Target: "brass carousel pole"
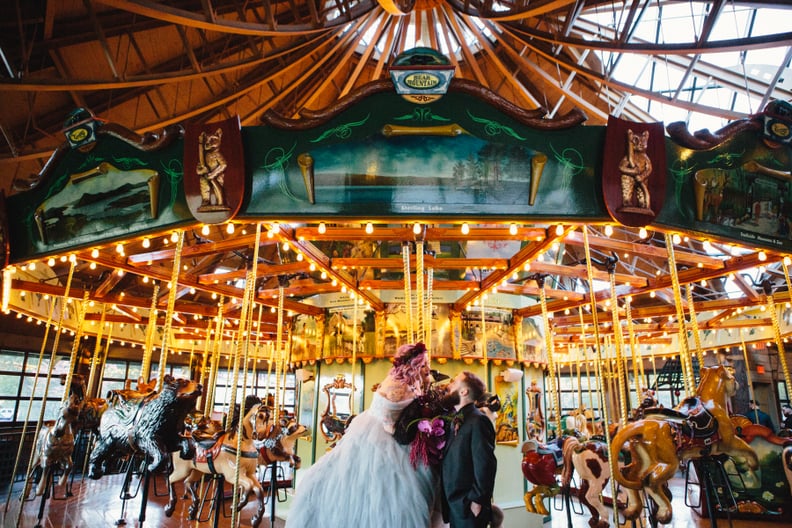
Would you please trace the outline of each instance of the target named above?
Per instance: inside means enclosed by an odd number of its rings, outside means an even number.
[[[687,301],[690,318],[691,330],[694,337],[694,342],[696,347],[695,352],[700,369],[704,366],[704,358],[699,331],[697,316],[694,304],[693,295],[693,286],[690,282],[686,288]]]
[[[40,350],[36,371],[33,382],[33,387],[30,394],[26,416],[22,427],[21,438],[25,438],[26,436],[32,406],[32,402],[35,395],[39,377],[40,369],[48,340],[51,322],[57,298],[52,296],[45,325],[45,331]],[[19,441],[18,448],[13,470],[11,474],[12,482],[15,479],[24,446],[24,442]],[[5,511],[7,514],[13,487],[9,485],[6,500]],[[18,526],[19,520],[16,521]]]
[[[34,436],[32,444],[34,447],[31,451],[30,457],[25,475],[26,481],[23,487],[22,498],[22,502],[28,491],[28,485],[27,480],[32,471],[33,462],[35,457],[35,448],[43,421],[46,405],[46,395],[49,391],[49,387],[55,363],[67,305],[69,302],[69,295],[76,265],[76,258],[70,258],[70,266],[64,291],[61,298],[62,302],[52,348],[42,399],[42,403],[40,408]],[[23,504],[20,504],[15,526],[19,527],[21,520],[23,508]],[[29,418],[30,411],[35,393],[35,383],[33,393],[31,393],[27,422]],[[38,366],[36,379],[38,379],[38,373],[41,365]]]
[[[417,319],[416,324],[416,340],[424,340],[425,336],[425,323],[424,318],[425,314],[424,283],[424,243],[422,239],[416,242],[416,290],[415,295],[416,301],[415,314]]]
[[[588,393],[589,409],[591,413],[591,430],[594,431],[594,401],[592,385],[591,381],[590,362],[588,354],[588,346],[586,340],[586,325],[584,321],[582,308],[579,305],[578,309],[581,331],[581,339],[583,350],[583,354],[585,362],[585,366],[588,388]]]
[[[548,385],[550,389],[551,402],[556,424],[556,438],[560,438],[561,434],[561,421],[558,395],[556,390],[557,386],[556,370],[554,358],[554,347],[549,320],[549,316],[547,307],[545,287],[545,276],[541,275],[535,275],[534,278],[539,286],[540,294],[540,301],[544,325],[546,346],[548,362],[548,370],[553,378],[552,382]]]
[[[254,298],[261,230],[261,224],[257,222],[252,263],[246,278],[241,310],[236,352],[233,359],[232,392],[230,400],[229,416],[226,424],[231,424],[234,418],[237,389],[239,378],[240,355],[242,356],[244,372],[243,376],[241,404],[237,423],[236,452],[232,504],[236,505],[239,497],[240,458],[241,460],[245,413],[244,404],[246,398],[247,366],[250,339],[249,316],[254,312],[251,308]],[[235,528],[238,524],[238,516],[239,512],[237,508],[232,508],[231,526]]]
[[[487,351],[486,328],[485,306],[484,303],[484,296],[482,295],[479,305],[480,305],[481,325],[481,339],[482,359],[487,359]]]
[[[411,283],[410,260],[410,246],[406,243],[402,245],[403,270],[404,290],[404,299],[408,333],[407,334],[409,343],[414,343],[415,339],[413,321],[412,304]]]
[[[157,306],[159,291],[159,283],[154,282],[153,290],[148,322],[146,332],[140,378],[141,382],[148,382],[150,377],[150,372],[151,358],[153,351],[153,341],[154,331],[156,327],[157,315]]]
[[[620,425],[625,426],[627,419],[627,403],[628,395],[626,391],[627,383],[622,350],[623,344],[623,338],[618,311],[618,299],[616,295],[615,270],[618,259],[614,257],[607,259],[607,270],[609,275],[611,308],[614,337],[613,344],[615,352],[616,368],[616,380],[620,402]]]
[[[682,366],[686,396],[689,397],[695,393],[690,353],[688,345],[686,325],[680,290],[680,285],[676,265],[672,236],[666,232],[665,239],[669,262],[669,270],[672,281],[672,286],[679,329],[678,333],[680,362]]]
[[[96,377],[97,368],[99,368],[101,357],[100,357],[102,349],[101,342],[103,335],[105,323],[106,309],[106,304],[102,302],[102,308],[100,318],[99,327],[97,331],[95,347],[91,362],[89,376],[86,387],[87,394],[83,395],[87,398],[90,394],[95,394],[99,393],[98,387],[95,393],[93,387]]]
[[[783,339],[780,339],[780,328],[778,327],[777,314],[774,319],[774,332],[779,336],[775,339],[780,342],[778,350],[782,367],[788,395],[792,389],[792,384],[790,384],[790,374],[788,369],[785,355],[785,351],[782,346]],[[790,263],[790,257],[784,257],[781,267],[783,270],[787,288],[788,295],[792,296],[792,283],[787,267]],[[792,298],[790,298],[788,304],[788,305],[792,306]]]
[[[167,357],[171,335],[172,321],[178,287],[178,281],[181,264],[180,261],[184,243],[184,231],[179,231],[177,243],[174,254],[167,306],[159,364],[159,373],[157,385],[157,390],[161,391],[163,387],[166,369]]]
[[[67,373],[64,384],[64,391],[61,402],[64,405],[70,398],[70,389],[73,378],[74,366],[77,360],[77,356],[79,351],[79,345],[83,335],[83,325],[88,305],[89,292],[85,290],[83,299],[81,303],[77,323],[77,330],[72,344],[72,348],[69,360]]]
[[[273,414],[276,424],[280,417],[280,393],[281,389],[280,382],[280,377],[281,369],[283,329],[284,295],[284,289],[281,284],[279,287],[277,315],[277,324],[275,348],[275,378],[276,382]]]
[[[744,339],[743,334],[742,327],[738,329],[740,338],[741,346],[745,363],[746,371],[746,375],[750,400],[755,400],[752,377],[749,358],[748,351]],[[758,413],[755,412],[755,419],[758,424]]]
[[[427,272],[426,301],[426,312],[424,316],[426,332],[424,339],[424,343],[426,344],[428,358],[431,363],[432,347],[432,325],[433,317],[432,319],[433,299],[433,269],[428,267]]]
[[[357,338],[358,334],[358,329],[357,325],[358,321],[358,300],[355,296],[353,299],[353,343],[351,359],[351,384],[350,407],[350,412],[355,415],[355,402],[356,380],[357,346],[358,342]]]
[[[204,347],[201,362],[200,370],[198,374],[199,382],[202,386],[204,390],[199,400],[198,408],[203,408],[205,404],[206,396],[208,388],[208,377],[209,373],[207,365],[209,358],[209,347],[211,342],[211,333],[212,319],[210,318],[207,323],[204,338]]]
[[[790,379],[790,373],[786,359],[784,346],[782,338],[776,309],[772,291],[772,286],[769,281],[764,281],[763,287],[767,300],[767,308],[770,313],[773,329],[775,342],[778,350],[779,361],[781,366],[787,388],[792,387],[792,383]],[[786,266],[782,266],[786,270]]]
[[[640,405],[641,401],[640,391],[644,386],[644,379],[642,373],[642,359],[639,359],[634,326],[631,309],[632,296],[627,296],[625,300],[625,316],[627,321],[628,333],[632,362],[634,381],[636,396],[636,406]]]
[[[207,397],[204,403],[204,415],[210,417],[214,406],[214,396],[215,388],[219,366],[220,356],[220,347],[223,338],[224,302],[224,296],[220,296],[218,306],[218,312],[215,322],[215,332],[213,345],[212,358],[209,375],[209,382],[206,388]]]
[[[583,224],[582,229],[584,241],[584,245],[587,275],[589,286],[589,296],[591,307],[592,317],[592,321],[594,329],[597,369],[601,369],[602,358],[602,354],[600,346],[599,326],[597,312],[597,302],[596,295],[594,291],[594,278],[588,234],[588,227]],[[611,445],[611,440],[609,427],[610,419],[607,405],[605,404],[603,391],[600,391],[600,404],[602,409],[603,431],[607,445]],[[617,461],[613,453],[610,453],[609,460],[611,475],[615,475],[618,470]],[[610,478],[612,497],[617,497],[615,478]],[[613,508],[614,525],[619,525],[618,508]],[[598,373],[601,380],[601,372]]]

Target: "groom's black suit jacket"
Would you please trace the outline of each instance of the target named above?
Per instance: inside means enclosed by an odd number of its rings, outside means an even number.
[[[449,437],[444,449],[442,464],[443,512],[444,520],[465,519],[472,517],[469,506],[472,501],[482,505],[481,520],[489,520],[491,516],[491,504],[497,466],[497,461],[494,454],[495,440],[495,431],[490,419],[471,403],[461,409],[462,422],[455,435],[453,421],[449,428]]]

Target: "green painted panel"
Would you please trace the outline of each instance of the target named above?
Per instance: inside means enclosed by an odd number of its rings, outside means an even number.
[[[182,224],[192,219],[185,201],[182,183],[183,169],[182,163],[183,141],[177,140],[157,151],[143,151],[124,141],[109,135],[101,135],[89,153],[71,149],[52,169],[48,178],[32,190],[9,197],[7,203],[10,225],[11,261],[25,259],[127,238],[148,232]]]
[[[283,130],[273,127],[247,127],[243,129],[246,163],[252,187],[240,216],[281,218],[342,216],[355,218],[479,216],[595,220],[606,219],[599,178],[604,128],[579,126],[563,130],[538,130],[524,125],[470,95],[452,92],[430,105],[414,105],[391,93],[381,93],[371,96],[320,127],[309,130]],[[460,135],[388,135],[383,131],[438,126],[457,127]],[[308,154],[313,160],[316,200],[311,205],[297,157]],[[545,157],[534,205],[529,205],[532,162]]]
[[[669,140],[667,144],[668,180],[666,199],[663,209],[658,216],[657,224],[731,240],[750,247],[760,247],[787,251],[792,250],[792,237],[790,233],[792,218],[792,150],[787,145],[772,149],[762,140],[760,132],[748,131],[736,135],[715,148],[698,151],[681,147]]]

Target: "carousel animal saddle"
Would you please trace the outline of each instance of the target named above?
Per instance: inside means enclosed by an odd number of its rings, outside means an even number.
[[[533,441],[527,441],[526,444],[532,444],[529,449],[523,449],[522,470],[523,474],[528,481],[536,485],[551,486],[557,486],[556,476],[563,464],[563,454],[561,446],[558,442],[552,442],[547,444],[543,444]]]
[[[223,444],[222,433],[220,437],[213,441],[206,440],[200,444],[197,443],[195,451],[194,463],[207,463],[209,466],[211,471],[214,472],[213,464],[212,461],[216,459],[222,448]]]
[[[658,418],[668,421],[674,424],[679,436],[678,443],[683,448],[698,445],[710,445],[718,440],[718,423],[716,418],[704,405],[700,398],[695,396],[684,399],[675,409],[658,408],[645,410],[645,417]]]
[[[557,442],[556,441],[546,444],[540,444],[537,448],[536,453],[542,456],[552,459],[558,469],[563,466],[563,455],[562,446]]]

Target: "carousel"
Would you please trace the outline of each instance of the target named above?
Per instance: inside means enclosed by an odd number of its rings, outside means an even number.
[[[64,143],[25,189],[0,201],[3,246],[2,311],[42,338],[25,415],[5,505],[5,518],[44,527],[58,500],[91,493],[110,479],[121,509],[115,524],[144,523],[153,510],[212,524],[262,526],[288,516],[290,495],[299,491],[300,473],[341,440],[352,417],[366,409],[398,346],[423,340],[439,378],[468,370],[480,375],[500,404],[495,417],[499,479],[494,500],[508,518],[539,527],[548,515],[585,516],[597,528],[630,521],[662,526],[677,516],[668,482],[684,478],[685,506],[700,516],[792,521],[792,444],[779,411],[792,386],[786,349],[792,328],[790,301],[792,106],[779,100],[715,133],[693,133],[681,124],[647,124],[611,118],[605,126],[588,126],[582,110],[549,117],[542,111],[521,109],[472,81],[454,77],[454,64],[435,50],[416,47],[390,65],[391,80],[371,83],[326,108],[294,118],[267,112],[262,126],[240,126],[239,119],[173,126],[144,136],[78,108],[63,120]],[[104,366],[116,356],[136,365],[125,386],[106,390]],[[64,387],[59,405],[41,405],[41,396],[56,386]],[[760,402],[776,426],[762,425],[748,401]]]

